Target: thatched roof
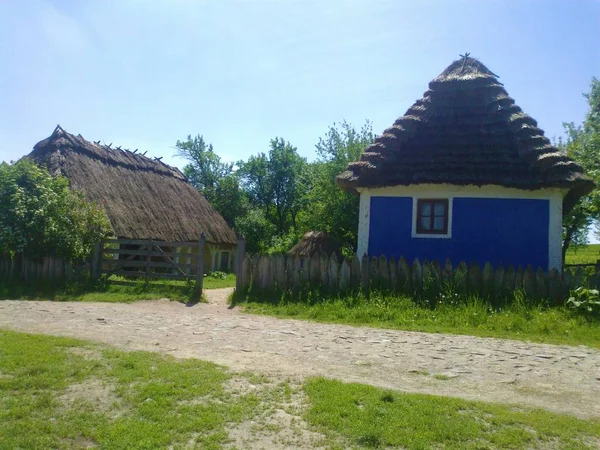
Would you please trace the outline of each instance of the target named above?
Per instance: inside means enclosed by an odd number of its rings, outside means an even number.
[[[323,252],[329,256],[334,252],[341,262],[342,255],[340,242],[330,234],[324,232],[308,231],[302,238],[288,253],[289,255],[306,256],[311,256],[315,253],[319,252]]]
[[[46,167],[54,174],[60,174],[69,179],[72,187],[83,192],[86,197],[104,208],[117,238],[152,239],[168,241],[195,241],[199,239],[201,232],[205,232],[208,242],[219,243],[236,243],[236,236],[213,206],[195,189],[188,183],[185,177],[178,169],[140,154],[87,141],[81,135],[75,136],[57,126],[51,136],[35,145],[34,149],[28,156],[37,163]]]
[[[360,187],[374,187],[431,183],[480,186],[489,184],[530,190],[549,187],[569,188],[569,192],[564,201],[565,211],[569,210],[578,198],[592,190],[595,184],[583,174],[583,169],[553,146],[533,119],[522,111],[509,96],[496,75],[480,62],[467,55],[453,63],[429,84],[429,90],[364,151],[359,161],[350,163],[346,171],[336,177],[337,184],[350,192]]]

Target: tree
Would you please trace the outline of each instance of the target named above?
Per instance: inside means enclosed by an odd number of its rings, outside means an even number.
[[[263,210],[265,218],[275,225],[277,234],[281,236],[297,226],[296,221],[298,214],[304,203],[306,191],[306,159],[299,155],[296,148],[282,138],[276,138],[270,141],[270,149],[268,155],[261,153],[256,156],[251,156],[247,162],[239,162],[239,171],[243,181],[243,185],[252,203]]]
[[[193,138],[188,134],[187,141],[177,141],[175,146],[177,150],[176,155],[185,159],[189,162],[184,168],[183,171],[190,183],[200,191],[210,203],[214,203],[216,197],[216,193],[220,181],[231,174],[233,170],[233,163],[228,163],[222,162],[220,157],[214,152],[212,144],[207,145],[202,135],[198,135]]]
[[[358,195],[345,192],[335,184],[335,177],[346,169],[350,162],[359,160],[361,154],[367,146],[373,142],[374,136],[370,122],[366,122],[360,130],[356,131],[352,125],[344,121],[340,125],[333,124],[316,145],[318,160],[312,165],[311,170],[313,174],[312,185],[308,200],[310,207],[304,214],[302,221],[304,230],[324,231],[334,235],[347,247],[355,250],[357,239],[359,200]]]
[[[14,164],[0,163],[0,254],[9,255],[23,254],[28,257],[39,257],[47,255],[54,255],[71,260],[87,258],[91,253],[95,243],[111,235],[110,224],[103,211],[96,205],[86,201],[81,193],[70,189],[67,178],[58,176],[53,178],[48,171],[37,166],[29,159],[23,159]]]
[[[236,173],[231,173],[220,180],[217,185],[215,192],[215,196],[213,204],[216,210],[219,211],[230,227],[234,227],[237,218],[244,216],[247,212],[249,207],[246,193],[241,188],[239,178]]]
[[[600,183],[600,80],[593,78],[590,84],[590,92],[584,95],[588,101],[589,109],[586,115],[584,122],[581,126],[576,126],[572,123],[564,124],[567,135],[567,141],[559,145],[567,154],[581,165],[588,176],[592,178],[596,183]],[[580,199],[570,213],[563,220],[563,238],[562,255],[564,263],[566,253],[569,247],[583,245],[588,242],[587,237],[592,223],[600,218],[600,188],[596,187],[591,193]]]

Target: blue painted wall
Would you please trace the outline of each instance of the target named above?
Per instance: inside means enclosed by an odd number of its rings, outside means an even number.
[[[501,263],[508,264],[548,268],[549,214],[549,200],[524,199],[453,198],[452,238],[411,238],[412,208],[412,197],[372,197],[370,208],[369,256],[387,255],[397,257],[403,256],[411,262],[414,258],[444,261],[447,257],[455,264],[461,261],[483,264],[488,261],[495,266]]]

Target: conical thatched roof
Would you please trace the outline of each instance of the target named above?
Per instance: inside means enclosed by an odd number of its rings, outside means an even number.
[[[89,142],[80,136],[74,136],[58,126],[50,137],[38,143],[28,157],[47,168],[54,174],[60,174],[69,179],[72,187],[83,192],[86,197],[104,208],[117,238],[152,239],[168,241],[195,241],[199,239],[201,232],[205,232],[208,242],[236,244],[236,236],[213,206],[195,189],[188,183],[184,175],[177,169],[139,154]]]
[[[334,252],[341,262],[342,255],[340,242],[335,237],[327,233],[315,231],[308,231],[302,238],[288,253],[290,255],[295,255],[305,257],[314,255],[312,254],[323,252],[329,256]]]
[[[578,198],[593,190],[594,183],[584,175],[581,167],[552,146],[535,120],[523,112],[509,96],[497,76],[479,61],[467,56],[454,62],[429,84],[429,90],[401,117],[366,149],[358,162],[353,162],[336,180],[339,186],[347,190],[354,190],[359,187],[373,187],[430,183],[480,186],[489,184],[530,190],[549,187],[569,188],[569,193],[564,200],[564,211],[569,210]]]

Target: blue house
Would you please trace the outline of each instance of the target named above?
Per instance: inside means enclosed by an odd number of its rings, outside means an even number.
[[[359,160],[352,163],[335,179],[341,188],[360,194],[358,255],[414,258],[444,261],[447,257],[456,265],[459,261],[523,266],[530,265],[546,269],[561,268],[562,216],[571,209],[579,198],[592,190],[595,184],[583,174],[582,168],[552,145],[534,120],[523,112],[509,96],[497,76],[480,62],[467,55],[453,63],[431,82],[424,96],[366,149]]]

